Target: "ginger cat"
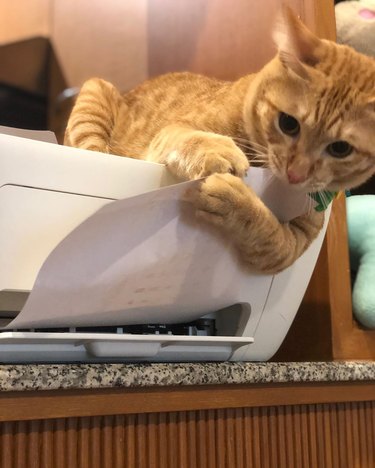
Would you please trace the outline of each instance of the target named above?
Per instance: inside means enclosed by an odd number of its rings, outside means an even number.
[[[291,265],[306,249],[322,228],[324,214],[314,211],[284,224],[280,223],[248,186],[241,180],[252,162],[266,166],[279,178],[305,192],[328,190],[338,191],[359,185],[375,173],[375,61],[347,47],[316,38],[288,7],[284,9],[273,36],[278,47],[278,55],[258,73],[246,76],[234,82],[221,81],[189,73],[172,73],[149,80],[122,96],[109,82],[92,78],[84,84],[68,122],[65,144],[81,148],[137,158],[166,164],[173,173],[182,179],[206,178],[197,190],[189,195],[199,217],[216,226],[232,240],[245,264],[266,273],[276,273]]]

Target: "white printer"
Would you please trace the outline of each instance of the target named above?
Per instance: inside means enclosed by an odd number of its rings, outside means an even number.
[[[78,225],[97,210],[112,201],[147,192],[176,182],[163,165],[60,146],[56,144],[0,134],[0,315],[2,325],[10,321],[22,309],[40,268],[51,250]],[[102,362],[151,361],[156,362],[187,361],[256,361],[269,359],[279,348],[295,316],[308,284],[322,244],[328,220],[327,215],[325,227],[307,251],[288,269],[274,276],[250,275],[247,300],[218,311],[213,311],[201,318],[190,323],[163,324],[157,323],[94,328],[86,327],[61,329],[7,330],[0,332],[0,362]]]

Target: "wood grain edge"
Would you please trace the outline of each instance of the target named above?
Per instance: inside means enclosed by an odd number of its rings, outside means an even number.
[[[308,383],[262,384],[242,385],[177,387],[129,389],[70,390],[50,391],[12,392],[0,394],[0,421],[7,421],[91,416],[198,410],[204,409],[239,408],[337,402],[360,401],[370,401],[375,399],[375,382]]]

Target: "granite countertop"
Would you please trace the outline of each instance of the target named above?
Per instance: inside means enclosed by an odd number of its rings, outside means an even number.
[[[225,362],[221,363],[143,364],[36,364],[0,365],[0,391],[54,390],[59,389],[88,389],[130,387],[137,387],[228,384],[249,384],[299,382],[375,381],[375,361],[351,362],[308,362],[286,363],[235,363]]]

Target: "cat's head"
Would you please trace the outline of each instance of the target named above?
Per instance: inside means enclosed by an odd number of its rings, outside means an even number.
[[[260,153],[275,174],[297,188],[308,191],[331,190],[341,190],[359,185],[375,173],[375,60],[359,53],[348,47],[317,38],[289,9],[285,8],[274,34],[274,38],[279,50],[278,55],[259,73],[250,87],[245,103],[244,112],[245,127],[250,139],[254,141],[254,150]]]

